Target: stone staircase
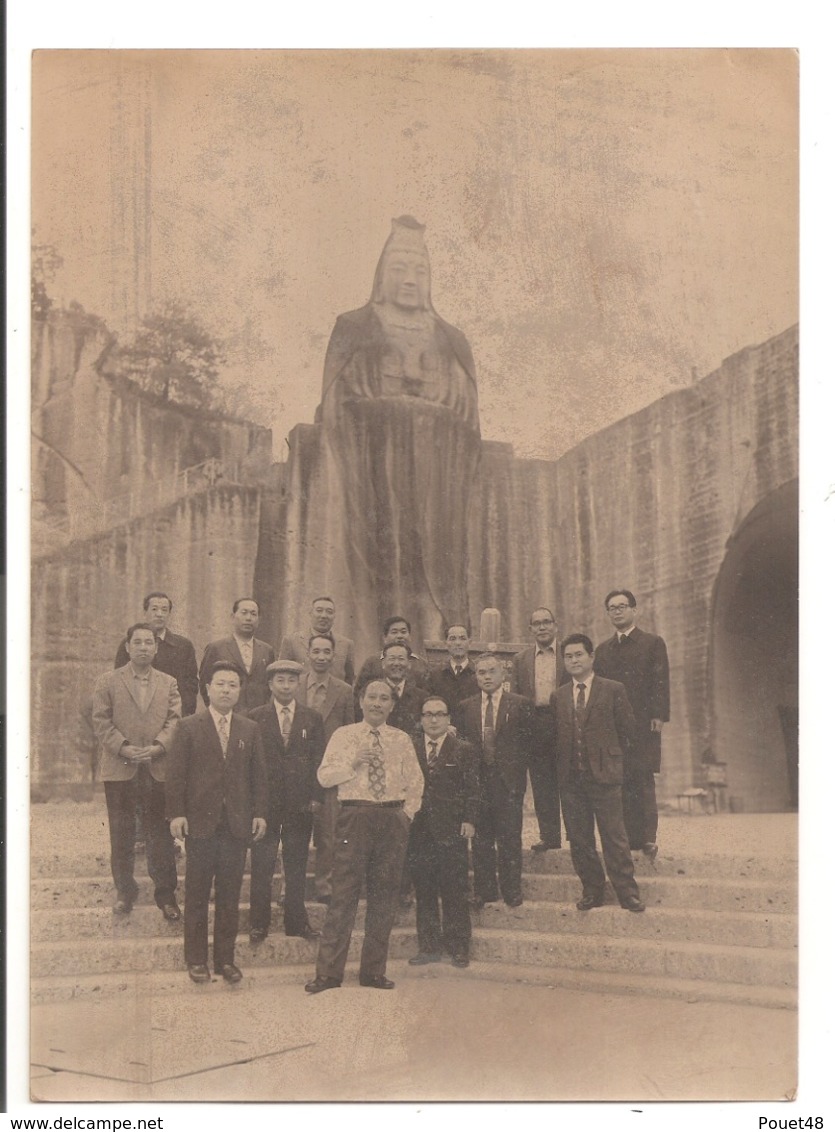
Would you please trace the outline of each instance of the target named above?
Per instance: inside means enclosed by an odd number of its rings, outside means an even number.
[[[635,916],[621,909],[610,891],[608,904],[583,914],[573,907],[580,890],[566,849],[541,855],[524,854],[524,905],[514,910],[499,902],[473,913],[472,964],[466,972],[453,972],[447,963],[403,970],[409,978],[476,977],[611,992],[795,1008],[797,979],[797,861],[726,854],[675,857],[660,855],[653,868],[641,858],[635,865],[647,913]],[[145,860],[136,861],[141,894],[130,917],[115,918],[110,908],[114,897],[107,855],[80,849],[33,857],[31,889],[31,988],[34,1003],[114,993],[142,979],[152,978],[155,992],[183,988],[182,925],[167,925],[153,902],[151,882],[142,876]],[[257,948],[250,945],[247,932],[249,879],[246,875],[241,898],[241,926],[236,959],[248,975],[303,983],[314,970],[316,944],[283,935],[280,912],[274,912],[273,931]],[[394,969],[417,950],[414,909],[399,913],[389,952]],[[357,964],[365,907],[361,902],[348,965]],[[320,927],[327,909],[311,901],[307,909],[313,926]]]

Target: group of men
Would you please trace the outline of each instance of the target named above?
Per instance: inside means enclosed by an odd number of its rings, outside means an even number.
[[[508,673],[503,658],[489,651],[472,660],[468,627],[451,624],[446,637],[448,661],[434,670],[412,651],[410,622],[398,614],[383,623],[381,650],[354,672],[354,642],[332,633],[337,608],[328,596],[312,601],[308,630],[284,637],[278,652],[256,637],[260,608],[252,597],[234,601],[231,635],[207,645],[198,671],[193,643],[168,628],[173,607],[169,595],[157,591],[144,598],[144,619],[131,626],[118,650],[115,668],[97,681],[92,711],[108,810],[116,915],[130,914],[138,890],[134,876],[136,812],[140,813],[156,903],[169,923],[184,919],[185,961],[192,981],[209,982],[209,898],[214,888],[213,968],[228,983],[240,982],[235,952],[240,894],[248,850],[251,858],[250,941],[257,946],[270,932],[277,850],[283,850],[285,934],[319,941],[316,975],[304,988],[311,994],[341,985],[360,895],[365,889],[366,911],[359,977],[360,985],[390,990],[386,969],[389,939],[399,906],[414,885],[419,945],[411,965],[440,962],[445,952],[456,967],[469,965],[472,910],[501,899],[512,909],[522,905],[522,806],[529,776],[540,835],[532,850],[542,853],[561,846],[561,812],[582,892],[576,907],[585,912],[603,903],[606,873],[623,908],[642,912],[630,850],[657,854],[654,776],[660,766],[660,730],[669,715],[669,674],[664,640],[637,628],[635,595],[618,589],[604,603],[616,632],[595,651],[589,637],[572,633],[559,644],[553,612],[541,607],[530,616],[533,645],[514,656]],[[321,935],[309,923],[305,903],[306,867],[311,836],[316,847],[315,899],[328,906]],[[186,854],[184,914],[178,908],[175,839],[185,840]],[[604,871],[595,844],[595,822],[603,849]],[[469,844],[475,895],[469,897]]]

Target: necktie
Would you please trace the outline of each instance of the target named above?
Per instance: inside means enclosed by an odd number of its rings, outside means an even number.
[[[326,693],[324,685],[320,684],[314,688],[311,707],[321,714],[324,703],[326,697]]]
[[[433,767],[436,761],[438,752],[438,745],[436,741],[433,740],[428,743],[428,762],[430,769]]]
[[[495,756],[496,750],[493,699],[492,701],[492,695],[488,697],[485,713],[483,731],[483,743],[485,762],[489,765],[495,764]]]
[[[368,778],[370,788],[376,800],[380,800],[384,797],[386,788],[385,769],[383,758],[383,751],[379,731],[375,729],[371,731],[372,741],[371,747],[372,757],[368,765]]]
[[[576,703],[576,711],[578,716],[582,717],[585,711],[586,697],[586,685],[583,683],[578,683],[577,686],[578,691]]]
[[[290,712],[288,707],[283,707],[281,713],[281,730],[282,738],[285,742],[289,739],[291,727]]]
[[[229,738],[228,729],[228,720],[226,715],[220,715],[218,722],[218,733],[223,754],[225,759],[227,751]]]
[[[462,667],[457,665],[455,666],[454,667],[454,673],[456,677],[460,676],[460,675],[462,671]]]

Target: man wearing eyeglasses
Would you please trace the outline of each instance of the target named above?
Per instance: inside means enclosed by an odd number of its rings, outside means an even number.
[[[534,703],[534,733],[528,764],[528,771],[540,836],[540,840],[531,846],[533,852],[542,852],[561,847],[560,803],[557,773],[555,722],[551,705],[551,697],[559,685],[562,666],[558,661],[557,628],[553,613],[545,606],[531,612],[530,629],[535,641],[534,645],[516,654],[512,661],[510,691],[523,696]]]
[[[425,781],[423,800],[410,829],[408,859],[416,895],[417,911],[418,953],[408,961],[414,966],[440,962],[444,949],[451,957],[453,967],[464,968],[469,965],[471,926],[468,904],[468,840],[474,836],[479,799],[477,757],[473,746],[450,733],[450,715],[448,705],[438,696],[424,700],[421,717],[422,735],[415,739],[415,749]],[[442,911],[442,921],[439,915],[439,898]]]
[[[615,631],[614,635],[599,645],[595,654],[594,671],[605,678],[618,681],[624,685],[637,725],[636,742],[624,756],[623,802],[624,820],[631,850],[640,850],[652,861],[657,855],[658,815],[654,775],[661,771],[661,735],[663,723],[670,720],[669,662],[663,638],[637,628],[637,600],[629,589],[612,590],[606,597],[604,605]]]

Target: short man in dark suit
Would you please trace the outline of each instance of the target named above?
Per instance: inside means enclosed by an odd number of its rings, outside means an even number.
[[[165,816],[165,784],[168,758],[180,713],[180,698],[175,678],[152,667],[157,648],[156,634],[151,623],[137,623],[128,629],[125,642],[128,659],[123,667],[103,674],[96,683],[92,704],[92,725],[102,753],[97,775],[104,782],[111,846],[111,868],[117,896],[113,911],[121,916],[130,913],[139,890],[134,877],[135,855],[135,816],[138,807],[148,839],[147,867],[155,889],[155,900],[167,921],[180,920],[176,898],[177,876],[173,842]]]
[[[556,761],[554,722],[551,697],[558,685],[562,665],[558,656],[557,629],[553,613],[546,606],[533,610],[530,619],[530,628],[536,644],[516,654],[512,661],[510,691],[524,696],[534,704],[535,729],[528,770],[540,835],[540,840],[531,847],[536,853],[559,848],[561,843],[560,808]]]
[[[460,726],[459,711],[460,704],[466,699],[476,694],[479,690],[473,667],[469,660],[470,639],[467,627],[462,624],[451,624],[446,632],[446,645],[450,660],[440,668],[433,669],[430,674],[427,686],[431,693],[442,698],[448,704],[452,725],[457,728]]]
[[[585,912],[604,903],[605,876],[595,844],[596,819],[608,877],[623,908],[635,913],[645,911],[634,877],[634,869],[623,819],[621,792],[624,756],[635,738],[635,722],[623,684],[595,675],[592,640],[582,634],[570,634],[561,644],[562,657],[571,682],[561,685],[553,697],[556,720],[558,766],[564,815],[574,868],[582,883],[582,895],[576,907]]]
[[[352,686],[333,675],[332,666],[335,653],[335,641],[330,633],[312,634],[309,641],[307,670],[300,678],[297,702],[318,712],[323,719],[325,746],[337,728],[356,722]],[[335,828],[339,810],[336,786],[323,791],[324,798],[321,803],[313,801],[313,842],[316,849],[315,864],[315,895],[318,903],[329,904],[331,896]]]
[[[312,804],[323,801],[323,790],[316,777],[325,747],[322,717],[315,711],[298,703],[296,699],[303,666],[292,660],[276,660],[266,668],[272,699],[269,704],[253,710],[249,715],[260,727],[268,775],[270,797],[266,836],[251,845],[250,941],[256,945],[268,935],[271,917],[271,893],[279,842],[281,846],[285,880],[284,915],[284,934],[310,940],[319,937],[308,922],[305,904],[306,867],[313,822]]]
[[[665,642],[661,637],[636,627],[637,605],[635,596],[630,590],[613,590],[605,598],[605,607],[616,633],[597,647],[594,666],[597,675],[618,681],[624,685],[636,722],[637,732],[635,745],[625,755],[623,797],[624,819],[631,849],[641,849],[652,862],[657,855],[658,814],[654,776],[661,770],[661,735],[663,724],[670,719],[670,695],[669,664]]]
[[[472,743],[479,756],[480,802],[473,845],[474,903],[477,908],[497,900],[500,892],[507,906],[517,907],[523,903],[521,883],[522,861],[521,833],[529,754],[533,739],[534,717],[532,704],[525,697],[503,691],[504,666],[499,656],[486,652],[476,659],[474,668],[481,692],[461,704],[461,737]]]
[[[265,837],[269,797],[267,775],[260,729],[255,722],[233,711],[240,698],[242,673],[231,661],[216,661],[212,667],[207,688],[208,711],[185,718],[178,724],[171,750],[166,785],[166,809],[173,838],[185,838],[186,858],[184,925],[185,960],[191,980],[200,984],[211,980],[208,964],[208,905],[213,884],[215,896],[213,947],[213,970],[229,983],[240,983],[242,974],[234,962],[241,887],[248,845]]]
[[[419,685],[411,675],[409,651],[406,645],[396,644],[386,644],[383,648],[381,663],[384,679],[391,689],[394,697],[394,705],[387,721],[388,726],[397,727],[413,736],[419,731],[423,701],[428,693],[427,689]]]
[[[334,633],[333,629],[336,613],[336,607],[333,599],[327,596],[313,598],[311,605],[310,626],[308,630],[287,635],[282,640],[279,651],[279,659],[293,659],[307,669],[308,665],[308,649],[310,638],[315,635],[324,634],[330,635],[334,643],[334,655],[330,671],[335,678],[353,685],[355,675],[354,641]]]
[[[426,661],[411,650],[411,626],[409,621],[401,615],[395,615],[384,620],[382,631],[382,647],[391,644],[402,644],[407,648],[410,664],[410,676],[418,686],[425,687],[429,676],[429,667]],[[365,659],[354,685],[355,703],[358,718],[362,717],[359,707],[359,697],[362,690],[372,679],[380,679],[384,677],[381,652]]]
[[[233,632],[231,636],[211,642],[206,646],[200,668],[200,683],[204,702],[208,705],[209,700],[206,689],[214,664],[222,660],[235,666],[240,670],[243,679],[238,706],[239,713],[244,714],[269,702],[270,696],[266,672],[267,666],[275,660],[274,649],[269,644],[256,638],[255,633],[259,623],[260,613],[258,603],[252,598],[239,598],[233,603],[232,614]]]
[[[194,645],[189,639],[174,632],[168,627],[174,604],[166,593],[156,591],[147,595],[143,600],[144,622],[151,625],[157,639],[157,650],[153,663],[154,668],[171,676],[176,680],[182,704],[182,716],[193,715],[196,709],[198,686],[198,672]],[[114,667],[121,668],[129,661],[125,642],[121,640],[117,652]]]
[[[408,961],[413,966],[440,961],[443,948],[451,955],[453,966],[463,968],[469,965],[471,927],[468,903],[468,840],[474,836],[479,797],[477,756],[473,746],[450,733],[450,714],[447,704],[439,697],[430,696],[422,705],[422,735],[415,739],[415,748],[425,780],[423,801],[411,827],[407,854],[416,894],[417,912],[418,953]],[[439,896],[443,915],[443,928],[439,912]]]
[[[340,807],[333,874],[333,892],[320,941],[315,978],[304,986],[310,995],[341,986],[362,886],[366,887],[367,904],[359,976],[360,985],[383,990],[393,989],[395,983],[385,975],[390,935],[394,923],[411,819],[420,807],[424,781],[412,741],[402,730],[385,725],[394,704],[390,687],[384,681],[372,681],[364,689],[361,700],[363,721],[337,729],[328,743],[317,777],[325,788],[337,786]]]

